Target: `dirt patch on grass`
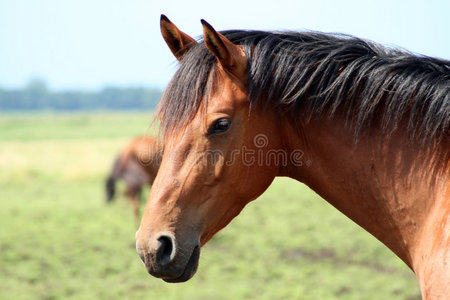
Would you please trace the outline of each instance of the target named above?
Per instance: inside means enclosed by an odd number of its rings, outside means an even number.
[[[334,249],[328,248],[323,248],[317,251],[313,251],[304,249],[297,248],[295,249],[290,249],[283,252],[281,256],[281,259],[287,260],[292,262],[301,259],[307,259],[313,261],[326,261],[331,262],[335,265],[339,267],[352,265],[355,266],[360,266],[371,270],[379,273],[388,274],[394,274],[406,277],[411,277],[405,271],[397,270],[399,269],[384,266],[366,261],[361,261],[353,259],[351,253],[345,257],[340,256],[336,253]]]

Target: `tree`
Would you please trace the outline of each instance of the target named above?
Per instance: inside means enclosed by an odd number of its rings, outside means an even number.
[[[159,101],[161,94],[161,90],[157,89],[148,89],[141,87],[124,88],[112,87],[107,87],[97,92],[87,92],[79,90],[55,92],[50,91],[44,81],[40,79],[33,79],[23,89],[9,90],[0,88],[0,110],[6,111],[17,110],[54,110],[58,111],[65,110],[115,110],[154,109]]]

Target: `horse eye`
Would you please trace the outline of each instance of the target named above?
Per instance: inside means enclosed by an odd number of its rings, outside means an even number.
[[[222,118],[217,120],[213,123],[208,131],[208,134],[212,134],[221,133],[227,131],[231,125],[231,121],[229,119],[225,118]]]

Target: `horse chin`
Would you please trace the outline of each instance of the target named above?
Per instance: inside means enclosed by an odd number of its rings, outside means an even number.
[[[188,280],[193,277],[197,270],[199,261],[200,254],[200,250],[199,246],[196,246],[193,250],[189,259],[185,267],[183,272],[179,277],[173,278],[162,278],[165,282],[172,283],[177,283],[184,282]]]

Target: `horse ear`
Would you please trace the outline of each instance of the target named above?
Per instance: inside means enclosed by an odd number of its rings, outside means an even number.
[[[185,53],[193,46],[198,43],[193,38],[178,29],[165,15],[161,15],[160,23],[161,31],[163,37],[172,52],[176,58],[180,61]]]
[[[247,59],[244,50],[240,46],[233,43],[223,35],[215,31],[215,29],[208,23],[202,19],[201,21],[203,26],[204,36],[204,41],[206,46],[211,53],[214,54],[225,71],[239,80],[243,83],[245,83],[246,72],[247,64]]]

